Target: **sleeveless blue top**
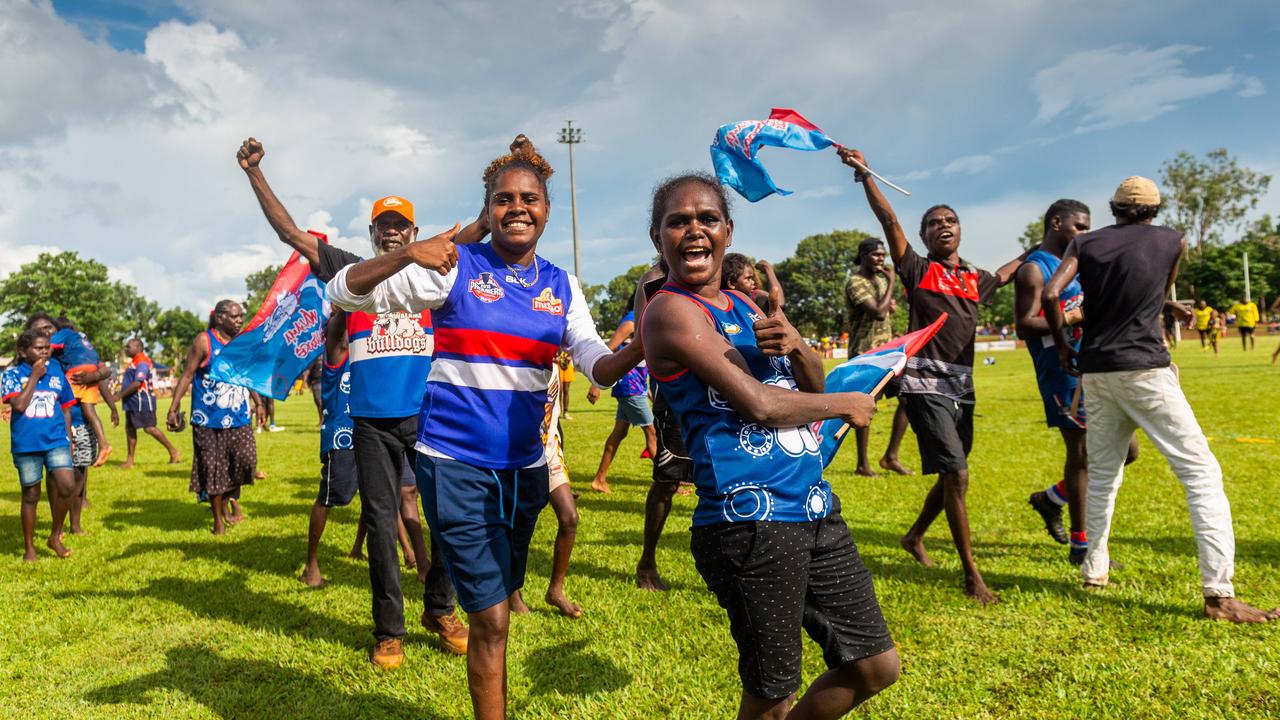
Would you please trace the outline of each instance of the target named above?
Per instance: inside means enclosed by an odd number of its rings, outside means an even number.
[[[333,450],[353,450],[353,437],[354,425],[351,416],[350,401],[351,379],[349,355],[337,366],[331,366],[325,361],[322,368],[321,389],[323,418],[320,435],[320,453],[321,457]]]
[[[1025,342],[1034,364],[1037,380],[1040,387],[1056,391],[1073,390],[1078,380],[1062,370],[1058,359],[1054,338],[1051,334],[1041,337],[1026,338]],[[1061,264],[1061,259],[1050,253],[1040,250],[1035,250],[1023,261],[1038,266],[1046,283]],[[1069,282],[1058,298],[1064,313],[1082,308],[1083,298],[1082,288],[1077,277]],[[1076,350],[1080,349],[1081,329],[1078,325],[1068,329],[1068,336]]]
[[[217,357],[226,345],[213,330],[206,330],[210,351],[207,360],[195,371],[191,388],[191,425],[216,429],[226,429],[246,426],[251,423],[251,415],[249,391],[243,387],[216,381],[209,377],[209,370],[212,360]]]
[[[819,443],[809,426],[779,428],[767,427],[742,419],[720,395],[686,368],[673,376],[661,377],[651,372],[671,408],[679,418],[680,429],[693,464],[694,480],[699,500],[693,516],[694,527],[726,522],[759,521],[804,522],[823,518],[831,512],[833,501],[831,486],[823,479]],[[793,390],[797,389],[789,358],[765,356],[757,347],[752,324],[759,319],[742,293],[724,291],[730,305],[723,310],[675,284],[668,284],[658,292],[680,296],[698,304],[718,333],[743,356],[752,375],[761,383]]]

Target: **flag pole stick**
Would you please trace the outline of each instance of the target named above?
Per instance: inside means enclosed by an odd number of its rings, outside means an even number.
[[[911,196],[910,192],[888,180],[863,164],[852,161],[860,170],[872,176],[888,186],[907,196]]]
[[[909,197],[911,193],[905,189],[895,184],[869,168],[864,164],[853,160],[849,161],[859,170],[872,176],[888,186]],[[843,147],[836,143],[835,148]]]

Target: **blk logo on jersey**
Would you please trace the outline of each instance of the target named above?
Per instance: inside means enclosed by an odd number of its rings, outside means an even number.
[[[480,273],[478,277],[470,280],[468,284],[469,292],[478,299],[486,303],[496,302],[504,297],[505,292],[501,285],[495,280],[492,273],[487,271]],[[537,308],[535,299],[535,310]]]
[[[564,305],[563,301],[555,297],[550,288],[544,288],[540,294],[532,300],[532,309],[536,311],[543,312],[558,316],[564,316]]]

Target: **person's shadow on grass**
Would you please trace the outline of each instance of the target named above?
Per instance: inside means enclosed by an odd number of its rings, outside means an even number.
[[[272,718],[287,717],[291,720],[307,720],[311,718],[444,718],[426,707],[370,692],[347,693],[341,689],[337,680],[323,680],[293,668],[281,667],[267,661],[225,657],[208,648],[186,645],[166,650],[166,668],[118,684],[101,687],[86,694],[85,699],[100,706],[125,704],[151,706],[154,702],[169,705],[167,700],[148,697],[156,690],[175,690],[207,708],[214,715],[225,718],[242,717]],[[153,708],[157,717],[167,716],[171,710],[158,704]]]
[[[151,553],[181,553],[184,560],[203,559],[223,562],[236,567],[297,579],[306,558],[305,537],[283,539],[277,536],[253,535],[234,540],[224,537],[220,539],[205,534],[201,540],[141,542],[130,545],[110,560],[120,561]],[[327,583],[363,587],[369,585],[366,565],[348,559],[344,550],[331,543],[322,545],[320,559],[323,564]],[[407,587],[411,585],[411,574],[406,574],[401,583]]]
[[[224,621],[252,629],[289,635],[302,639],[327,641],[350,647],[358,647],[367,643],[369,628],[364,625],[357,625],[319,613],[305,606],[284,602],[269,594],[257,592],[248,587],[246,573],[235,571],[218,578],[209,580],[192,580],[188,578],[170,577],[153,579],[144,587],[136,590],[108,591],[95,594],[78,591],[73,594],[56,594],[55,597],[73,597],[94,596],[116,598],[127,602],[142,598],[150,598],[173,603],[202,618]]]
[[[193,495],[186,495],[184,500],[170,499],[141,499],[115,502],[110,513],[103,516],[101,521],[104,527],[110,530],[126,530],[130,528],[150,528],[165,531],[176,531],[205,530],[212,521],[208,504],[196,502]],[[275,518],[304,516],[309,509],[301,510],[295,505],[279,503],[257,502],[246,495],[244,506],[250,522],[254,518]]]
[[[557,693],[563,695],[588,695],[616,691],[632,683],[632,674],[606,658],[585,650],[588,641],[583,639],[537,649],[528,655],[524,664],[532,685],[532,695]]]

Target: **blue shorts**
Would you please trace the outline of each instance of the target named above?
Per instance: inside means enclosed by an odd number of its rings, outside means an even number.
[[[433,457],[419,453],[417,459],[417,480],[424,513],[434,544],[439,547],[448,573],[455,587],[459,604],[466,612],[474,613],[496,605],[523,586],[529,546],[538,516],[548,501],[548,467],[492,471],[455,460]]]
[[[14,464],[17,469],[21,486],[25,488],[39,485],[42,481],[45,469],[52,470],[65,468],[70,469],[74,466],[69,444],[44,451],[25,453],[13,453]]]
[[[654,417],[647,395],[637,395],[628,397],[620,397],[616,398],[618,404],[616,419],[624,421],[634,426],[650,426],[654,424]]]
[[[1085,405],[1082,394],[1074,415],[1070,409],[1080,380],[1060,371],[1060,374],[1042,382],[1038,381],[1038,386],[1044,406],[1047,426],[1053,428],[1076,429],[1086,429]]]

